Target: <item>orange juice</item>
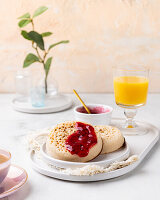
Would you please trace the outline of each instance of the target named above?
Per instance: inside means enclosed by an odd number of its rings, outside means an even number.
[[[146,103],[148,88],[149,81],[148,78],[140,76],[121,76],[119,77],[115,77],[114,80],[114,86],[115,100],[117,104],[128,105],[133,106],[137,105],[142,105]]]

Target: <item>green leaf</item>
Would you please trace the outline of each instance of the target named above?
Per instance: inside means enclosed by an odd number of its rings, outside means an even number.
[[[47,10],[48,8],[44,6],[39,7],[35,12],[34,11],[33,18],[40,15],[41,14]]]
[[[61,41],[54,44],[50,45],[48,50],[49,50],[54,47],[60,44],[65,43],[69,43],[69,40],[63,40],[65,41]]]
[[[25,39],[30,40],[31,40],[31,39],[28,34],[24,29],[23,31],[22,29],[21,34]]]
[[[21,19],[23,20],[19,21],[18,25],[20,28],[24,27],[32,21],[28,19],[29,20],[25,19]]]
[[[30,65],[35,62],[39,62],[39,58],[35,55],[31,53],[29,53],[26,57],[23,64],[23,68],[25,68],[29,66]]]
[[[52,60],[52,57],[48,58],[45,64],[45,69],[46,75],[47,77],[50,69],[50,68]]]
[[[28,36],[32,39],[30,40],[34,41],[41,50],[44,50],[44,42],[41,34],[38,33],[34,31],[30,31],[28,34]]]
[[[18,19],[23,19],[30,18],[30,14],[29,13],[25,13],[25,14],[19,17]]]
[[[46,37],[52,35],[52,32],[45,32],[41,34],[43,36],[41,37]]]

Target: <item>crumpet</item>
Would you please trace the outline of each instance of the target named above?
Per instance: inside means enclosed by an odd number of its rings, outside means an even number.
[[[115,127],[110,126],[98,125],[99,126],[94,126],[96,132],[100,133],[102,139],[103,145],[102,151],[101,154],[104,154],[112,152],[118,150],[122,145],[123,147],[124,141],[125,141],[123,136],[119,129]]]
[[[54,158],[61,160],[77,162],[85,162],[89,161],[93,159],[98,155],[99,155],[102,149],[102,141],[101,137],[99,133],[95,131],[94,127],[88,124],[80,122],[76,122],[72,121],[74,122],[67,122],[59,124],[52,130],[47,139],[46,146],[47,154]]]

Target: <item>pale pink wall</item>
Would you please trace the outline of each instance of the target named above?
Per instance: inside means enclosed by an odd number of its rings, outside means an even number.
[[[70,0],[2,0],[0,7],[0,92],[10,92],[14,91],[14,80],[15,72],[22,67],[23,60],[28,51],[32,51],[29,42],[24,40],[20,35],[17,25],[17,17],[28,11],[32,12],[38,7],[42,5],[48,6],[49,10],[41,16],[36,18],[36,26],[38,30],[42,32],[47,31],[51,31],[55,34],[46,40],[50,43],[63,39],[70,39],[70,44],[62,45],[54,49],[51,54],[54,56],[51,74],[58,82],[60,87],[60,91],[65,92],[71,92],[73,87],[82,92],[112,92],[112,66],[126,64],[144,64],[148,66],[152,69],[151,78],[150,90],[160,92],[160,0]],[[31,69],[35,75],[39,67],[34,65]]]

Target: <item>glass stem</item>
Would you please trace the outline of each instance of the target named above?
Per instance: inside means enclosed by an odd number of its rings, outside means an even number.
[[[134,123],[134,118],[137,112],[137,110],[135,109],[125,109],[124,112],[124,114],[126,118],[125,128],[135,128],[136,126],[135,121]]]

